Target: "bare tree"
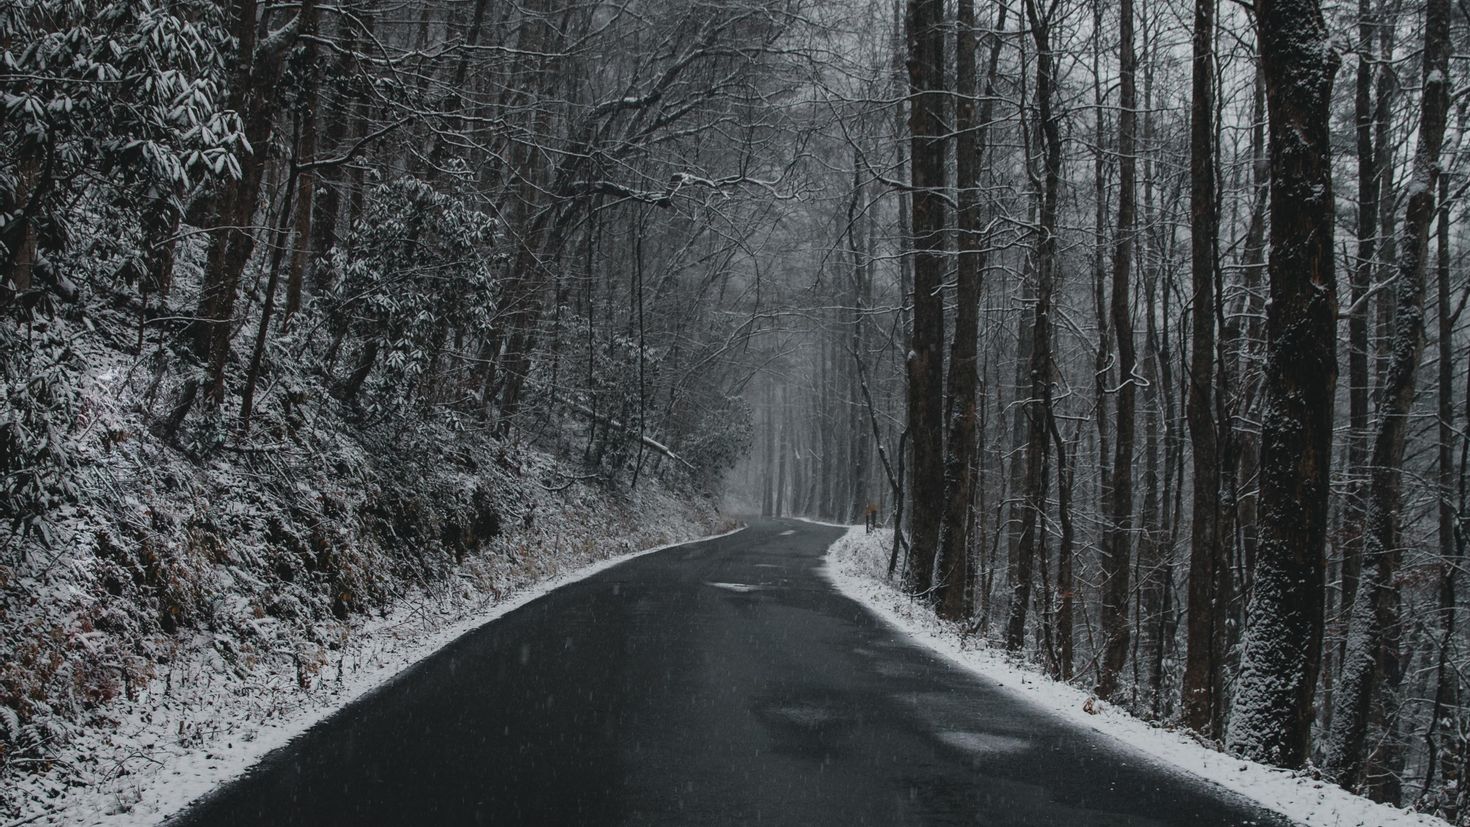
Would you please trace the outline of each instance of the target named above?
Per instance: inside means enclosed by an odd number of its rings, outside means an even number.
[[[1195,0],[1190,131],[1192,320],[1187,418],[1193,452],[1193,484],[1191,498],[1191,548],[1188,581],[1189,619],[1187,629],[1187,653],[1182,685],[1183,721],[1195,730],[1218,738],[1222,724],[1223,685],[1228,603],[1221,582],[1229,577],[1229,538],[1222,533],[1221,471],[1214,397],[1217,343],[1215,298],[1218,266],[1218,213],[1215,154],[1214,38],[1215,0]]]
[[[1393,657],[1380,658],[1380,649],[1399,624],[1399,589],[1394,580],[1402,554],[1400,516],[1404,451],[1417,371],[1424,348],[1424,293],[1429,234],[1434,217],[1441,148],[1448,114],[1449,10],[1448,0],[1426,0],[1419,135],[1409,187],[1398,262],[1397,305],[1395,309],[1393,355],[1383,385],[1382,412],[1373,444],[1372,473],[1364,518],[1364,564],[1371,574],[1355,595],[1341,679],[1327,749],[1326,769],[1345,787],[1354,788],[1361,780],[1364,743],[1375,691],[1396,691],[1402,678]]]
[[[1104,579],[1101,621],[1104,644],[1094,691],[1103,699],[1112,698],[1128,655],[1131,632],[1128,617],[1133,516],[1133,468],[1136,392],[1136,358],[1132,322],[1132,275],[1136,206],[1136,63],[1133,0],[1123,0],[1120,4],[1119,45],[1120,92],[1119,113],[1119,206],[1112,262],[1110,316],[1117,348],[1118,381],[1114,435],[1114,454],[1107,486],[1106,526],[1103,536],[1102,562]]]
[[[946,497],[939,556],[941,576],[938,590],[942,615],[957,620],[967,614],[966,585],[969,577],[973,538],[970,532],[975,466],[978,459],[978,349],[981,282],[986,263],[978,187],[981,164],[986,150],[1001,39],[1006,24],[1007,4],[998,4],[979,111],[975,104],[977,39],[973,0],[959,0],[956,15],[956,73],[955,120],[958,191],[955,330],[951,346],[947,416],[949,435],[946,445],[945,476]]]
[[[908,0],[906,24],[908,33],[909,119],[912,165],[912,226],[913,318],[907,363],[908,379],[908,423],[912,457],[910,476],[912,555],[907,581],[911,593],[928,596],[933,588],[944,502],[943,352],[945,325],[941,288],[946,258],[945,162],[948,127],[945,121],[944,71],[946,59],[943,0]]]
[[[1334,334],[1337,309],[1333,251],[1334,228],[1328,119],[1332,83],[1339,61],[1331,46],[1318,0],[1268,0],[1256,4],[1256,27],[1269,116],[1270,210],[1268,337],[1261,432],[1259,538],[1242,662],[1227,731],[1228,748],[1255,759],[1294,768],[1309,758],[1313,705],[1323,635],[1324,547],[1328,509],[1334,391],[1337,373]]]

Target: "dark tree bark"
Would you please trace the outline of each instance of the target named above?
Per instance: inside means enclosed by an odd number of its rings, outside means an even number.
[[[994,80],[998,64],[1001,31],[1005,30],[1006,4],[999,5],[989,59],[982,108],[977,118],[974,96],[977,82],[975,61],[977,48],[973,0],[959,0],[957,5],[955,117],[958,207],[956,314],[949,369],[948,421],[949,435],[945,464],[945,500],[939,556],[940,581],[937,585],[941,616],[959,620],[969,609],[965,597],[971,555],[970,518],[978,444],[977,419],[978,361],[977,357],[981,285],[986,259],[982,246],[978,182],[992,108]]]
[[[259,0],[240,0],[236,5],[236,32],[240,65],[233,80],[230,104],[241,116],[245,137],[254,151],[241,159],[241,176],[227,180],[217,198],[214,219],[220,231],[210,252],[191,337],[196,354],[205,362],[209,374],[204,397],[212,406],[223,402],[235,307],[242,275],[255,250],[256,237],[251,227],[256,212],[268,155],[269,138],[273,127],[272,115],[286,44],[273,41],[268,52],[258,48]]]
[[[1329,113],[1332,82],[1340,60],[1331,48],[1319,0],[1262,0],[1256,3],[1257,34],[1269,116],[1270,210],[1269,301],[1266,312],[1268,351],[1263,383],[1258,546],[1241,670],[1233,697],[1227,747],[1248,757],[1287,767],[1301,766],[1308,757],[1323,629],[1324,548],[1328,508],[1334,393],[1337,375],[1334,331],[1337,313]]]
[[[318,111],[326,110],[328,114],[320,143],[327,153],[337,154],[343,151],[350,135],[366,135],[366,129],[360,124],[366,96],[364,79],[354,76],[361,68],[349,56],[329,65],[340,77],[329,95],[319,95],[317,103]],[[312,209],[310,249],[318,256],[327,255],[338,243],[338,227],[343,217],[343,194],[352,176],[344,175],[341,167],[325,167],[318,174],[313,190],[315,202]],[[317,290],[324,291],[330,288],[331,268],[313,265],[310,271],[312,284]],[[349,55],[357,50],[361,37],[358,27],[350,26],[345,33],[343,48]]]
[[[1108,484],[1102,554],[1103,589],[1101,619],[1103,643],[1095,691],[1100,698],[1111,699],[1128,656],[1131,633],[1129,622],[1130,571],[1133,506],[1132,466],[1134,449],[1136,390],[1135,380],[1136,356],[1131,315],[1131,279],[1136,207],[1136,65],[1132,0],[1122,0],[1120,6],[1119,45],[1120,87],[1119,122],[1119,207],[1111,277],[1110,315],[1117,348],[1118,382],[1116,405],[1114,456]]]
[[[1106,296],[1107,270],[1104,254],[1107,222],[1106,173],[1106,99],[1102,83],[1102,48],[1100,38],[1094,37],[1092,47],[1093,104],[1095,115],[1093,138],[1093,194],[1094,202],[1093,249],[1091,257],[1093,310],[1097,331],[1096,348],[1094,354],[1094,418],[1097,435],[1097,456],[1098,490],[1103,497],[1108,485],[1110,453],[1110,430],[1108,426],[1106,399],[1112,353]],[[1093,3],[1093,24],[1095,32],[1103,29],[1103,3]]]
[[[318,144],[320,70],[318,66],[319,50],[317,39],[319,12],[315,0],[305,0],[300,13],[303,19],[301,27],[305,53],[304,63],[308,74],[298,111],[300,137],[295,154],[301,163],[308,164],[316,160]],[[294,243],[287,282],[286,299],[281,321],[282,330],[287,327],[292,317],[301,307],[305,272],[313,251],[311,227],[314,219],[315,193],[317,174],[313,169],[297,173],[296,214],[294,224]]]
[[[1036,248],[1032,262],[1036,293],[1032,314],[1032,340],[1028,358],[1029,393],[1023,409],[1026,421],[1025,467],[1022,479],[1022,522],[1005,644],[1009,651],[1020,651],[1025,641],[1025,620],[1030,599],[1031,571],[1043,542],[1052,373],[1051,312],[1056,251],[1055,229],[1057,218],[1061,161],[1060,129],[1054,108],[1055,66],[1050,37],[1051,17],[1043,17],[1032,0],[1027,0],[1026,10],[1036,48],[1036,126],[1041,138],[1042,170],[1039,185],[1039,208]]]
[[[1370,710],[1382,680],[1385,690],[1395,689],[1402,678],[1393,663],[1383,663],[1379,654],[1386,635],[1393,635],[1398,624],[1398,587],[1394,580],[1402,556],[1399,519],[1403,461],[1409,416],[1415,394],[1416,371],[1424,348],[1424,290],[1429,231],[1434,217],[1440,153],[1447,117],[1450,9],[1448,0],[1427,0],[1419,137],[1412,169],[1397,268],[1398,278],[1391,359],[1384,379],[1381,416],[1373,446],[1370,480],[1363,527],[1365,577],[1355,597],[1327,749],[1326,768],[1343,787],[1355,788],[1361,779]]]
[[[1162,519],[1160,464],[1162,420],[1160,365],[1163,358],[1157,320],[1157,295],[1159,291],[1159,273],[1151,266],[1145,282],[1145,329],[1143,333],[1143,358],[1139,367],[1147,386],[1143,407],[1142,495],[1140,504],[1138,541],[1134,558],[1134,633],[1131,657],[1134,680],[1133,694],[1135,708],[1148,708],[1156,718],[1161,699],[1161,688],[1164,681],[1162,653],[1163,647],[1160,622],[1166,594],[1173,585],[1162,579],[1167,548]],[[1151,207],[1150,164],[1145,164],[1144,213],[1145,225],[1157,227],[1156,216]],[[1151,96],[1146,92],[1144,98],[1145,112],[1151,107]],[[1147,125],[1144,130],[1145,142],[1151,144]],[[1140,261],[1152,261],[1153,257],[1140,256]]]
[[[766,402],[764,418],[765,444],[765,459],[762,477],[762,517],[773,517],[775,510],[776,493],[774,466],[777,460],[774,385],[768,385],[766,391]]]
[[[790,446],[791,432],[790,411],[787,402],[787,391],[784,385],[780,392],[780,412],[778,416],[780,424],[780,434],[776,442],[777,451],[776,462],[776,480],[773,501],[773,516],[778,519],[785,517],[787,497],[787,464],[791,453]]]
[[[1266,113],[1264,82],[1258,67],[1252,105],[1251,156],[1253,162],[1251,211],[1239,263],[1243,274],[1241,312],[1246,318],[1241,335],[1235,337],[1237,346],[1233,355],[1241,393],[1236,409],[1253,417],[1259,407],[1261,374],[1264,346],[1262,286],[1266,264],[1266,215],[1269,198],[1269,166],[1265,125]],[[1239,583],[1232,596],[1248,594],[1258,545],[1258,533],[1260,440],[1257,432],[1242,428],[1237,433],[1232,421],[1221,421],[1221,433],[1231,433],[1236,444],[1232,465],[1222,469],[1227,478],[1233,469],[1239,493],[1236,500],[1234,517],[1240,533],[1239,562],[1232,565],[1232,583]],[[1237,623],[1230,635],[1232,648],[1246,623],[1244,600],[1239,598],[1229,607],[1229,614]]]
[[[1155,93],[1158,40],[1152,36],[1147,4],[1142,4],[1137,13],[1143,21],[1143,39],[1149,46],[1141,61],[1142,79],[1142,230],[1136,234],[1140,274],[1143,278],[1145,304],[1144,351],[1140,369],[1145,381],[1143,412],[1144,443],[1142,500],[1139,515],[1140,530],[1134,565],[1135,594],[1134,639],[1132,650],[1135,708],[1148,710],[1152,717],[1159,718],[1166,702],[1164,687],[1174,682],[1165,665],[1166,650],[1171,647],[1172,571],[1176,538],[1170,529],[1169,478],[1174,444],[1179,439],[1174,431],[1168,326],[1170,281],[1166,280],[1166,262],[1172,261],[1177,235],[1167,217],[1175,187],[1156,186],[1162,166],[1155,158],[1157,143]],[[1184,191],[1182,180],[1176,191]]]
[[[249,433],[254,407],[255,394],[264,364],[268,335],[273,316],[284,256],[288,245],[288,229],[293,207],[293,199],[298,193],[298,157],[292,156],[286,178],[284,201],[278,214],[278,222],[272,242],[273,246],[266,287],[255,337],[247,370],[246,379],[241,395],[241,405],[239,418],[241,433]]]
[[[183,188],[177,188],[173,191],[164,193],[154,199],[144,217],[143,224],[145,242],[148,246],[145,256],[147,264],[147,274],[140,291],[145,295],[156,291],[161,301],[167,301],[171,290],[176,259],[177,239],[183,215],[181,201]]]
[[[500,355],[486,384],[499,383],[499,432],[508,433],[530,370],[536,335],[552,273],[546,254],[556,210],[548,194],[556,188],[545,148],[536,144],[531,136],[517,139],[510,151],[510,171],[514,176],[514,226],[518,235],[511,282],[506,289],[510,311],[503,329],[494,332],[486,352]],[[525,18],[518,39],[519,55],[515,72],[526,80],[511,96],[516,107],[524,107],[534,95],[546,93],[552,83],[554,58],[561,33],[552,22],[549,0],[538,0],[525,6]],[[548,107],[537,107],[527,117],[527,136],[545,135],[550,131],[551,112]]]
[[[1426,731],[1426,767],[1421,798],[1428,795],[1433,786],[1440,754],[1437,736],[1447,709],[1459,696],[1459,684],[1456,673],[1451,670],[1449,660],[1457,626],[1457,586],[1458,572],[1463,563],[1456,534],[1454,440],[1454,316],[1450,307],[1450,229],[1448,176],[1442,174],[1439,178],[1439,205],[1437,234],[1436,289],[1438,353],[1437,390],[1436,397],[1438,421],[1437,436],[1436,481],[1438,487],[1437,530],[1439,561],[1438,610],[1440,623],[1433,704]]]
[[[1021,306],[1029,308],[1017,318],[1017,341],[1013,385],[1016,403],[1008,408],[1002,405],[1000,409],[1010,411],[1010,463],[1007,490],[1002,498],[1005,511],[1006,572],[1010,593],[1008,597],[1008,626],[1019,624],[1023,636],[1030,599],[1032,560],[1020,558],[1021,537],[1029,515],[1028,508],[1026,476],[1029,459],[1028,411],[1025,405],[1031,389],[1030,371],[1035,337],[1034,312],[1037,288],[1035,278],[1023,278],[1020,290]],[[1034,222],[1038,209],[1039,193],[1030,199],[1027,219]]]
[[[1060,529],[1056,583],[1057,614],[1056,620],[1057,654],[1055,660],[1053,678],[1069,682],[1074,674],[1074,605],[1075,601],[1074,558],[1075,531],[1072,516],[1072,492],[1075,479],[1075,465],[1058,429],[1055,416],[1048,416],[1048,424],[1057,456],[1058,514]]]
[[[818,378],[820,474],[817,512],[820,519],[830,519],[837,473],[835,450],[837,442],[832,420],[833,400],[833,386],[831,375],[832,353],[827,336],[823,335],[819,342],[819,367]]]
[[[1197,732],[1217,738],[1225,651],[1228,611],[1220,581],[1229,577],[1230,539],[1222,534],[1221,469],[1213,393],[1215,378],[1218,229],[1214,135],[1214,87],[1215,67],[1213,44],[1216,7],[1214,0],[1196,0],[1193,40],[1193,76],[1191,120],[1191,265],[1193,296],[1187,419],[1193,453],[1193,485],[1191,495],[1191,546],[1188,582],[1188,614],[1186,659],[1181,692],[1183,722]]]
[[[1396,0],[1378,0],[1379,4],[1374,24],[1379,36],[1378,50],[1375,57],[1382,69],[1377,73],[1374,121],[1375,149],[1375,171],[1378,177],[1378,253],[1375,264],[1376,281],[1385,282],[1393,276],[1398,254],[1396,199],[1398,195],[1396,180],[1396,119],[1394,109],[1399,89],[1397,72],[1392,69],[1395,58],[1397,19],[1402,4]],[[1395,292],[1384,290],[1375,295],[1372,338],[1373,342],[1374,398],[1381,399],[1389,361],[1390,330],[1394,311]]]
[[[867,191],[861,181],[862,159],[860,151],[854,156],[853,186],[848,212],[848,239],[852,257],[849,302],[849,346],[852,360],[848,364],[847,427],[849,442],[850,467],[848,473],[850,485],[844,520],[854,522],[865,513],[872,496],[869,486],[871,450],[864,424],[864,403],[860,365],[866,349],[865,317],[872,293],[871,251],[865,248],[867,235],[865,230],[873,220],[859,212],[867,209],[864,201]]]
[[[1356,69],[1354,114],[1357,163],[1357,259],[1351,275],[1350,312],[1348,320],[1348,395],[1349,407],[1347,465],[1348,486],[1343,503],[1342,607],[1344,611],[1353,604],[1361,565],[1365,477],[1367,473],[1369,426],[1369,337],[1367,313],[1367,294],[1371,282],[1377,245],[1379,193],[1379,175],[1374,144],[1373,69],[1374,19],[1370,0],[1359,0],[1359,57]]]
[[[912,594],[929,596],[933,585],[944,498],[943,346],[945,321],[941,287],[945,266],[945,156],[948,130],[944,110],[944,72],[946,61],[943,0],[908,0],[907,13],[909,96],[909,127],[912,163],[912,210],[913,307],[912,330],[907,363],[908,385],[908,421],[912,458],[910,477],[911,535],[912,548],[906,586]]]

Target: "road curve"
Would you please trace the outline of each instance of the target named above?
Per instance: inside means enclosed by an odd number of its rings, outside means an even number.
[[[739,533],[642,556],[552,592],[460,638],[387,685],[324,721],[169,822],[181,826],[720,824],[859,825],[1283,825],[1291,823],[1225,791],[1159,765],[1107,738],[1055,719],[919,647],[831,588],[819,573],[824,551],[842,530],[792,521],[762,521]]]

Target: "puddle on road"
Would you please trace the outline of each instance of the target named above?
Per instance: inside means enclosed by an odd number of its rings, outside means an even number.
[[[706,585],[741,593],[753,592],[761,589],[761,586],[745,584],[722,582],[707,582]]]
[[[905,662],[882,659],[876,661],[871,667],[876,673],[885,677],[900,678],[911,678],[925,675],[928,671],[919,665]]]
[[[778,536],[789,536],[795,534],[795,530],[785,530],[787,531],[780,532]]]
[[[941,731],[936,734],[939,739],[950,746],[977,755],[996,755],[1023,751],[1029,747],[1029,742],[1019,738],[986,733],[961,731]]]
[[[797,704],[775,707],[769,710],[772,715],[791,723],[804,727],[818,727],[836,720],[840,717],[836,710],[827,707],[810,704]]]

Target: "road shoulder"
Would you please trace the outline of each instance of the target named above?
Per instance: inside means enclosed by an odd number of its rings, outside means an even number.
[[[1182,731],[1154,726],[1112,705],[1102,703],[1082,689],[1052,680],[1038,669],[1012,659],[973,636],[965,635],[960,627],[940,621],[886,579],[891,529],[866,534],[862,526],[853,526],[828,549],[821,572],[838,592],[862,605],[881,620],[952,663],[1045,712],[1081,728],[1105,735],[1173,770],[1183,772],[1248,799],[1310,827],[1444,827],[1445,821],[1376,803],[1321,780],[1233,757],[1204,745]]]

